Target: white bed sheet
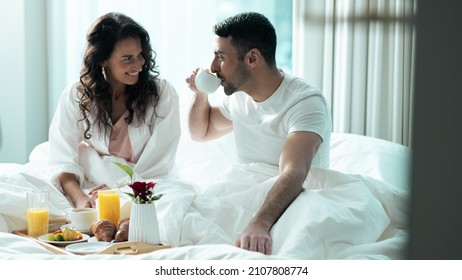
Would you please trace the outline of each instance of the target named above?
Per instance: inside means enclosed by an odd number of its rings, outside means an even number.
[[[25,191],[35,189],[50,189],[53,203],[50,212],[53,218],[59,218],[71,207],[65,196],[47,183],[47,171],[42,168],[46,165],[47,143],[38,146],[31,155],[29,163],[24,165],[0,164],[0,259],[219,259],[401,259],[407,239],[407,207],[410,152],[407,148],[385,141],[363,136],[333,133],[331,141],[331,170],[313,168],[305,185],[306,189],[287,210],[272,229],[273,245],[273,256],[268,256],[243,250],[233,246],[234,241],[261,204],[267,192],[277,177],[277,169],[260,164],[228,166],[232,152],[232,138],[221,139],[207,144],[195,143],[183,137],[180,143],[177,163],[182,179],[158,181],[158,186],[166,195],[157,203],[162,242],[174,245],[174,248],[135,256],[96,255],[78,256],[54,255],[27,238],[9,234],[12,230],[25,227]],[[229,147],[223,153],[223,147]]]

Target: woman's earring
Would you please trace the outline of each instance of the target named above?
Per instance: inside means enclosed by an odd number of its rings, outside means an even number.
[[[102,74],[104,79],[107,80],[106,74],[105,67],[102,67]]]

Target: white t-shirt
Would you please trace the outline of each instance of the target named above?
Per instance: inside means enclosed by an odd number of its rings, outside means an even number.
[[[330,136],[332,127],[330,114],[326,100],[319,89],[309,85],[302,79],[293,77],[285,73],[285,77],[277,90],[266,100],[262,102],[256,102],[244,92],[236,92],[229,96],[224,96],[218,106],[222,114],[233,122],[233,127],[236,146],[237,158],[242,163],[263,163],[279,166],[279,159],[285,141],[289,133],[297,131],[304,131],[313,132],[319,135],[323,141],[312,163],[313,167],[328,168],[329,164]]]

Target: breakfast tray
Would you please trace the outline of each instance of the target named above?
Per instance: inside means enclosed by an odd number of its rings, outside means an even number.
[[[163,249],[167,249],[172,247],[169,245],[165,245],[161,244],[157,245],[152,245],[141,242],[135,242],[137,241],[132,242],[126,241],[128,242],[122,242],[114,243],[110,245],[101,251],[96,254],[104,254],[127,255],[135,255],[147,253]]]
[[[29,238],[33,240],[40,245],[51,252],[57,254],[75,255],[72,253],[67,251],[62,247],[52,245],[41,241],[36,238],[27,235],[27,229],[19,229],[21,230],[16,230],[11,233],[15,234]],[[49,220],[49,231],[52,232],[60,228],[60,227],[68,222],[66,219],[58,219],[54,220]]]
[[[103,254],[126,255],[134,255],[152,252],[158,250],[171,248],[171,246],[162,244],[156,245],[152,245],[141,242],[128,242],[119,242],[108,245],[106,248],[95,254]],[[23,229],[14,231],[11,233],[15,234],[32,239],[34,241],[49,251],[55,254],[66,255],[76,255],[73,253],[68,251],[62,246],[58,246],[47,243],[27,235],[27,229]],[[68,221],[64,219],[59,219],[55,220],[49,220],[49,230],[50,232],[54,231],[58,229],[63,225],[67,223]]]

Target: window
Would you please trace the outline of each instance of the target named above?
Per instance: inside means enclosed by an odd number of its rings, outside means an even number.
[[[255,0],[251,1],[245,0],[217,0],[216,21],[220,21],[230,16],[241,12],[254,11],[264,14],[272,23],[276,29],[277,39],[276,61],[279,68],[282,68],[290,73],[292,68],[292,1],[268,0]]]
[[[85,46],[85,35],[88,29],[97,17],[109,12],[121,12],[131,17],[139,23],[149,32],[153,48],[157,54],[156,61],[162,76],[170,81],[175,87],[180,95],[181,101],[189,100],[181,95],[191,96],[184,80],[190,72],[197,67],[208,68],[213,58],[214,36],[212,28],[216,22],[240,12],[251,11],[262,13],[272,22],[276,29],[278,41],[276,60],[278,67],[290,73],[292,69],[292,1],[264,0],[203,0],[199,1],[191,0],[141,0],[133,2],[118,0],[105,1],[101,0],[72,0],[66,1],[50,0],[48,11],[48,32],[49,97],[49,113],[50,119],[54,112],[61,92],[68,84],[78,79],[82,63],[82,57]]]

